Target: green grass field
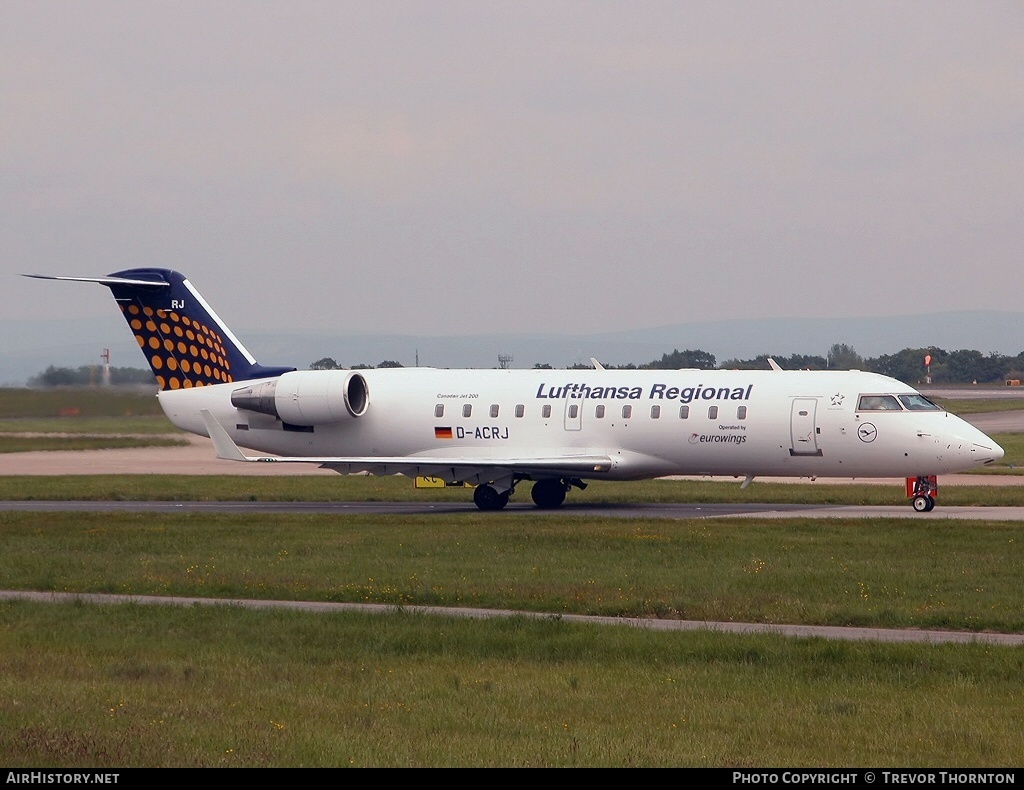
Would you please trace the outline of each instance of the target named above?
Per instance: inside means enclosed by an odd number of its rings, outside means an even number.
[[[178,429],[164,416],[147,415],[143,416],[113,417],[49,417],[0,419],[0,434],[51,434],[134,435],[171,434],[183,433]]]
[[[77,435],[61,436],[56,435],[42,436],[21,436],[17,434],[0,434],[0,453],[12,453],[34,451],[79,451],[123,448],[188,446],[188,440],[184,438],[121,436],[106,436]]]
[[[181,434],[160,411],[154,392],[133,390],[88,388],[33,389],[0,389],[0,453],[57,450],[86,450],[137,447],[168,447],[186,444],[186,439],[167,438],[167,434]]]
[[[946,410],[958,415],[1000,412],[1009,411],[1018,411],[1024,409],[1024,397],[1016,398],[993,399],[983,398],[967,398],[959,399],[933,398],[934,402]]]
[[[0,388],[0,419],[64,417],[70,419],[78,417],[106,417],[163,416],[156,396],[156,386],[152,388],[138,388],[64,387],[35,389],[21,388]]]
[[[54,768],[203,767],[855,767],[1019,767],[1024,741],[1021,650],[968,645],[905,645],[694,633],[660,633],[622,627],[576,625],[555,619],[471,620],[412,615],[324,614],[233,609],[0,603],[0,751],[7,765]]]
[[[422,517],[235,516],[7,513],[0,520],[0,576],[10,588],[496,607],[555,613],[554,617],[485,621],[405,614],[330,614],[195,607],[191,608],[0,603],[0,751],[11,765],[61,767],[198,766],[810,766],[1015,766],[1024,747],[1024,651],[995,646],[856,643],[700,632],[672,633],[562,622],[558,612],[1019,631],[1024,610],[1019,574],[1024,526],[1016,523],[879,521],[616,520],[504,514]]]
[[[616,519],[527,512],[365,516],[119,513],[33,513],[0,511],[0,577],[10,589],[479,607],[610,616],[1014,632],[1024,631],[1024,586],[1019,585],[1024,525],[1014,522],[896,519],[888,520]]]

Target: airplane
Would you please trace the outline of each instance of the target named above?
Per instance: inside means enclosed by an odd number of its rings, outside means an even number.
[[[162,268],[133,268],[102,277],[27,276],[43,279],[98,283],[110,289],[157,379],[161,408],[176,427],[211,438],[219,458],[241,462],[314,464],[343,473],[426,476],[474,486],[474,503],[485,512],[504,508],[520,483],[532,482],[532,499],[539,508],[558,508],[573,487],[584,488],[590,480],[634,480],[680,475],[743,477],[743,489],[759,476],[807,478],[918,478],[969,470],[997,462],[1005,453],[994,440],[901,381],[870,372],[783,370],[773,363],[770,370],[607,370],[593,359],[593,370],[436,369],[425,367],[348,370],[304,370],[260,365],[182,273]],[[934,508],[933,489],[924,486],[911,499],[915,510],[925,512]]]

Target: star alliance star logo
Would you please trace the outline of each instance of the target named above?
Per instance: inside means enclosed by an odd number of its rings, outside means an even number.
[[[844,397],[841,393],[837,393],[831,397],[831,406],[841,406],[844,399]]]

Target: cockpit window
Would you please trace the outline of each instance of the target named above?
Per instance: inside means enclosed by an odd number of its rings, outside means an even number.
[[[863,411],[880,411],[891,410],[900,411],[902,410],[899,402],[894,395],[861,395],[858,402],[858,410]]]
[[[918,393],[901,395],[900,394],[899,399],[905,408],[912,411],[941,411],[942,408],[924,396]]]

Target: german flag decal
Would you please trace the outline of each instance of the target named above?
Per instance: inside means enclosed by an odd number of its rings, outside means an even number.
[[[435,427],[435,439],[453,439],[453,431],[451,427]]]

